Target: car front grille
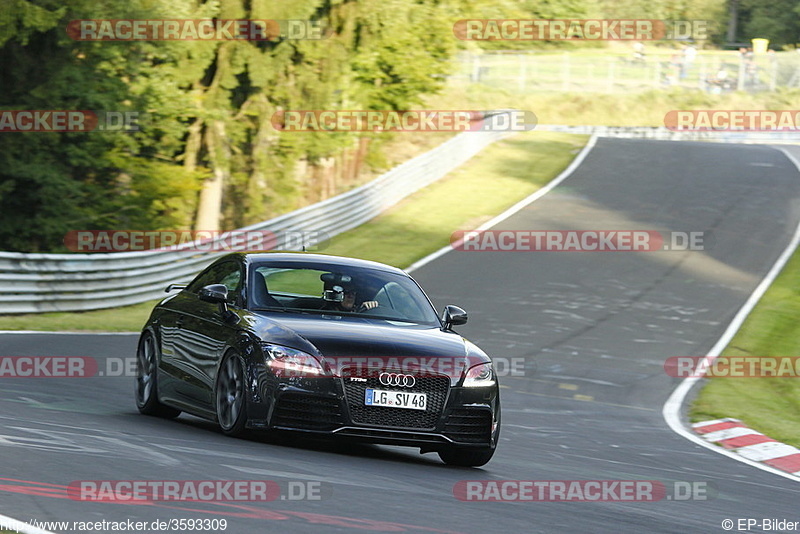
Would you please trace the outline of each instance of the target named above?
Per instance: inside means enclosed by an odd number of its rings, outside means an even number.
[[[449,415],[445,427],[444,434],[455,442],[476,443],[491,442],[492,413],[486,410],[455,409]]]
[[[312,430],[332,430],[342,425],[343,421],[339,400],[294,393],[285,393],[278,398],[272,421],[273,426]]]
[[[424,376],[415,375],[416,381],[414,387],[402,388],[381,385],[378,377],[382,370],[366,369],[344,369],[342,375],[343,384],[348,408],[353,423],[383,427],[431,430],[435,428],[446,401],[450,385],[450,378],[445,375],[432,375],[428,373]],[[367,388],[419,393],[427,393],[427,410],[417,410],[365,405],[365,392]],[[366,379],[366,381],[351,381],[351,377]]]

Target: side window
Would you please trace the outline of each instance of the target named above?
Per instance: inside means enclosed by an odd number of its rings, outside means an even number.
[[[240,281],[241,283],[241,272],[237,267],[237,269],[224,276],[224,277],[219,283],[225,285],[229,292],[229,293],[236,292],[241,289]]]
[[[212,280],[214,272],[214,269],[208,268],[199,274],[187,287],[187,291],[192,293],[197,294],[201,288],[207,285],[215,283]]]
[[[242,276],[241,269],[237,262],[224,262],[213,266],[202,273],[187,287],[188,291],[196,294],[205,286],[212,284],[222,284],[226,286],[230,295],[230,302],[235,305],[240,306],[240,296]]]

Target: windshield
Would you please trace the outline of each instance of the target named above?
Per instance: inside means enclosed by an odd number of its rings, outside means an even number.
[[[300,265],[286,262],[270,262],[251,265],[248,295],[249,308],[255,310],[272,310],[305,313],[348,315],[377,318],[435,326],[439,325],[437,315],[427,298],[413,280],[406,276],[369,268],[304,263]]]

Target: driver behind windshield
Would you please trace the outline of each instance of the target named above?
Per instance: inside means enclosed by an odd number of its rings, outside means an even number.
[[[335,273],[325,273],[320,277],[324,284],[323,298],[325,301],[325,309],[337,311],[354,312],[363,312],[377,307],[380,304],[374,300],[363,301],[360,305],[356,306],[359,290],[355,282],[351,276]]]

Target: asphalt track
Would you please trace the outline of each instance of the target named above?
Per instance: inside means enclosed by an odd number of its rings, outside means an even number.
[[[674,434],[662,419],[661,408],[678,381],[666,375],[662,364],[671,355],[705,355],[789,242],[800,218],[800,175],[786,155],[770,147],[638,140],[600,140],[581,166],[550,193],[499,224],[498,229],[634,229],[713,233],[706,251],[612,252],[449,252],[413,273],[439,308],[453,302],[469,310],[471,320],[458,330],[494,356],[525,359],[525,376],[504,377],[502,442],[493,460],[482,469],[447,468],[435,457],[407,449],[375,446],[343,447],[269,435],[240,440],[223,437],[212,425],[187,416],[168,422],[138,415],[133,402],[131,378],[106,376],[80,379],[0,379],[0,513],[22,520],[112,521],[184,518],[227,518],[229,532],[380,532],[723,533],[722,520],[774,518],[800,522],[800,484],[724,457]],[[323,482],[323,500],[209,504],[171,503],[129,504],[80,502],[67,499],[64,487],[76,480],[232,480],[261,478],[282,482],[305,480]],[[661,500],[657,502],[461,502],[453,497],[453,486],[460,480],[655,480],[711,483],[719,492],[708,500]],[[0,356],[59,355],[125,358],[135,354],[135,336],[7,334],[0,336]]]

